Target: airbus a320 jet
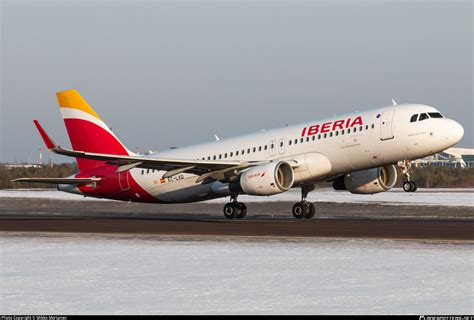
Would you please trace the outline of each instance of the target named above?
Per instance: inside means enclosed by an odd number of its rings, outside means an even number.
[[[408,168],[410,161],[440,152],[458,143],[464,135],[463,127],[458,122],[446,118],[434,107],[418,104],[391,105],[365,112],[342,115],[336,118],[328,118],[191,146],[167,150],[145,155],[136,154],[125,147],[99,116],[74,89],[57,93],[57,98],[71,144],[73,149],[63,148],[54,142],[36,120],[33,120],[48,149],[55,153],[76,158],[79,173],[66,178],[22,178],[14,181],[57,184],[58,190],[91,197],[138,202],[163,203],[185,203],[201,201],[222,197],[230,197],[231,201],[224,206],[224,217],[241,219],[246,216],[247,209],[244,203],[238,201],[238,195],[269,196],[285,192],[293,188],[301,188],[301,200],[294,204],[292,212],[295,218],[312,218],[315,213],[315,205],[305,200],[316,182],[329,181],[336,190],[345,190],[358,194],[372,194],[386,191],[393,187],[397,180],[397,165],[402,167],[405,178],[403,189],[408,192],[416,191],[416,183],[410,180]]]

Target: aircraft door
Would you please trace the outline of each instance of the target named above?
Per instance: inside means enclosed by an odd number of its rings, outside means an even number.
[[[285,152],[285,139],[283,138],[281,139],[279,139],[278,146],[279,153],[282,154]]]
[[[386,140],[393,139],[394,137],[392,129],[394,112],[395,112],[395,108],[390,110],[384,111],[381,116],[380,124],[380,128],[381,140]]]
[[[118,175],[119,184],[121,191],[125,191],[130,190],[129,175],[130,175],[129,171],[125,171],[127,172],[120,172]]]
[[[269,146],[269,152],[270,156],[274,156],[276,151],[275,152],[276,148],[276,140],[271,140]]]

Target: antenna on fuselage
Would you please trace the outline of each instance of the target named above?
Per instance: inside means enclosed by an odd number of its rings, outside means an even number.
[[[221,139],[216,135],[218,134],[214,134],[215,140],[218,141]]]
[[[397,103],[392,97],[392,102],[395,107],[397,104]]]

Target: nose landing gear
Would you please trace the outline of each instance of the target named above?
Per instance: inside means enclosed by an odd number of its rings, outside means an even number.
[[[238,219],[242,219],[246,216],[247,212],[247,208],[245,204],[237,201],[237,196],[236,196],[234,197],[233,197],[231,202],[227,203],[224,207],[223,212],[224,212],[224,216],[229,219],[234,219],[234,218]]]
[[[305,201],[307,196],[310,191],[314,190],[314,185],[307,185],[302,187],[302,201],[295,203],[292,210],[292,214],[293,214],[295,218],[300,219],[304,218],[309,219],[313,217],[314,217],[316,211],[313,203]]]
[[[410,178],[411,161],[407,160],[398,163],[399,168],[402,170],[402,174],[404,175],[405,180],[403,183],[403,190],[406,192],[415,192],[418,188],[416,183],[415,181],[411,181]]]
[[[413,181],[405,181],[403,184],[403,190],[406,192],[415,192],[417,189],[417,184]]]

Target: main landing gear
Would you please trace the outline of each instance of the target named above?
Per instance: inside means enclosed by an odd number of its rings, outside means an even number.
[[[224,211],[224,216],[229,219],[234,219],[234,218],[238,219],[242,219],[246,216],[247,212],[247,208],[245,204],[237,201],[237,196],[233,196],[235,197],[232,197],[232,201],[228,203],[224,206],[223,213]]]
[[[306,201],[307,196],[310,191],[314,190],[314,185],[307,185],[302,187],[302,200],[299,202],[295,203],[293,207],[292,212],[295,218],[300,219],[304,218],[309,219],[313,217],[314,217],[316,211],[313,203],[309,202]]]
[[[397,164],[401,170],[404,176],[405,180],[403,183],[403,190],[406,192],[414,192],[417,190],[417,186],[416,182],[410,180],[411,161],[407,160],[405,160]]]

